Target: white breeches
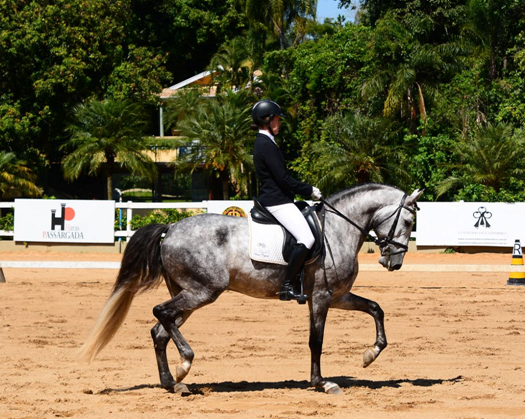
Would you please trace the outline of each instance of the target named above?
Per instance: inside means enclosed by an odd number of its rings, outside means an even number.
[[[290,203],[291,204],[286,204],[267,207],[267,209],[296,239],[298,244],[302,244],[309,249],[311,249],[315,241],[315,239],[306,220],[298,208],[294,204]]]

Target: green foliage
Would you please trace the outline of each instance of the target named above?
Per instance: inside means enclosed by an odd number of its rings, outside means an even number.
[[[251,80],[251,73],[253,69],[253,62],[249,57],[248,45],[244,39],[238,37],[223,45],[219,51],[211,58],[210,69],[218,73],[215,77],[215,81],[218,83],[219,91],[223,88],[227,88],[231,89],[238,88],[245,88],[247,83]]]
[[[131,221],[131,229],[135,230],[146,225],[154,223],[167,224],[175,223],[183,219],[202,213],[200,210],[196,211],[181,211],[177,209],[157,209],[144,216],[134,215]],[[119,221],[119,209],[116,209],[114,227],[115,231],[122,230],[126,230],[127,226],[126,210],[122,210],[122,219]]]
[[[358,99],[362,81],[361,68],[369,61],[369,49],[367,45],[370,38],[370,32],[367,28],[347,25],[341,28],[332,36],[326,36],[314,41],[307,41],[290,50],[267,54],[266,72],[276,74],[283,59],[288,70],[287,78],[273,80],[271,92],[280,92],[280,97],[272,96],[268,90],[263,88],[265,95],[278,101],[284,108],[287,116],[285,129],[280,136],[287,140],[281,147],[288,161],[296,160],[291,166],[303,179],[311,179],[315,170],[312,166],[311,148],[320,138],[324,120],[328,117],[346,109],[359,110],[363,106]]]
[[[131,221],[131,227],[133,231],[139,228],[149,224],[156,223],[166,224],[175,223],[183,219],[196,215],[197,213],[194,212],[180,211],[176,209],[165,209],[161,210],[156,210],[152,211],[149,215],[141,217],[142,216],[134,215]]]
[[[408,155],[406,159],[406,168],[410,175],[412,183],[408,189],[414,189],[416,188],[425,189],[423,199],[433,201],[437,199],[435,191],[435,185],[446,178],[447,172],[445,165],[449,162],[452,157],[451,148],[454,141],[448,136],[443,134],[433,135],[428,134],[424,135],[407,134],[404,138],[404,144],[403,148]]]
[[[138,46],[147,47],[158,53],[162,53],[166,61],[166,67],[173,75],[172,81],[181,81],[203,71],[208,65],[211,58],[226,40],[236,38],[246,26],[246,18],[239,10],[236,0],[207,0],[203,1],[185,0],[135,0],[129,2],[131,16],[128,22],[128,29],[132,32],[133,38],[130,42]]]
[[[105,169],[107,176],[118,163],[131,169],[133,175],[151,175],[141,153],[147,145],[140,140],[145,123],[141,116],[120,125],[119,131],[131,139],[130,126],[137,134],[134,151],[116,156],[116,151],[94,152],[94,140],[86,138],[117,138],[118,134],[101,135],[77,126],[75,131],[87,133],[70,139],[80,108],[104,100],[158,107],[161,89],[209,68],[219,70],[219,95],[216,101],[199,97],[200,91],[180,92],[166,109],[167,129],[180,127],[189,140],[174,145],[185,147],[176,168],[191,171],[202,167],[222,180],[224,188],[244,197],[249,189],[251,141],[249,110],[256,98],[272,98],[282,105],[287,116],[278,139],[292,170],[305,181],[326,183],[324,192],[365,179],[383,180],[401,186],[425,187],[425,199],[438,200],[437,186],[450,185],[439,199],[477,199],[515,201],[523,198],[522,173],[509,162],[509,158],[519,166],[523,161],[518,131],[525,123],[525,3],[521,0],[361,0],[357,23],[313,22],[315,1],[205,0],[117,0],[51,0],[44,2],[7,0],[0,2],[0,149],[15,156],[21,171],[30,168],[38,177],[24,177],[20,172],[16,178],[36,183],[50,164],[62,160],[65,152],[64,168],[71,178]],[[499,138],[508,155],[485,139],[481,145],[480,128],[503,124],[513,133]],[[356,131],[351,125],[360,118],[370,127],[379,123],[396,128],[390,133]],[[491,166],[473,158],[486,152],[500,159]],[[342,128],[334,115],[351,115]],[[386,166],[397,161],[408,176]],[[340,7],[355,7],[355,1],[339,0]],[[23,193],[11,185],[1,191],[17,194]],[[356,174],[357,160],[367,169]],[[254,70],[263,72],[254,78]]]
[[[157,54],[145,47],[138,47],[132,44],[128,48],[127,56],[115,67],[107,79],[105,88],[107,97],[122,101],[130,100],[143,105],[158,105],[158,96],[156,95],[162,88],[164,83],[168,83],[168,74],[164,66],[165,58],[162,54]]]
[[[0,218],[0,230],[9,231],[13,231],[14,229],[14,215],[13,213],[9,213],[4,216]]]
[[[170,79],[170,74],[164,67],[165,56],[160,55],[150,46],[134,46],[134,39],[140,39],[140,28],[129,24],[133,19],[132,0],[114,2],[105,0],[82,1],[78,0],[55,0],[44,2],[31,2],[8,0],[0,2],[0,57],[0,72],[2,79],[0,86],[0,145],[15,152],[23,158],[43,164],[47,158],[52,161],[57,159],[58,144],[64,139],[64,128],[70,121],[70,109],[85,99],[92,97],[101,98],[111,96],[154,103],[158,100],[155,96]]]
[[[474,48],[474,56],[478,59],[484,70],[486,77],[492,81],[501,76],[507,60],[506,54],[515,42],[515,38],[524,28],[525,23],[522,19],[525,9],[524,3],[514,0],[468,0],[466,8],[466,22],[463,29],[465,35]]]
[[[316,170],[317,178],[315,183],[327,193],[331,193],[357,183],[370,182],[382,182],[407,185],[408,175],[404,167],[405,159],[401,148],[396,145],[394,140],[396,135],[392,122],[383,118],[371,118],[356,114],[337,115],[328,119],[324,125],[323,140],[313,145],[314,166]]]
[[[18,159],[14,153],[10,152],[0,151],[0,200],[4,198],[11,198],[23,196],[28,196],[32,197],[41,195],[42,191],[39,187],[35,185],[36,176],[32,170],[27,167],[25,162]]]
[[[511,199],[508,194],[511,190],[523,197],[523,184],[521,180],[525,172],[522,162],[525,158],[525,132],[521,130],[514,131],[510,126],[502,124],[495,125],[490,124],[477,128],[469,137],[459,139],[452,147],[454,153],[460,161],[447,165],[453,174],[439,183],[436,188],[438,196],[443,194],[455,187],[462,187],[463,191],[458,196],[479,196],[486,200],[492,200],[497,197],[506,197],[505,201]]]
[[[314,0],[301,0],[297,1],[285,0],[273,0],[269,1],[261,0],[243,0],[241,4],[248,20],[253,27],[260,29],[266,28],[269,34],[275,36],[278,40],[280,45],[280,49],[285,49],[288,45],[286,37],[287,32],[294,26],[298,28],[301,18],[315,17],[317,2]]]
[[[373,37],[374,59],[365,70],[367,77],[362,87],[362,93],[365,99],[372,100],[383,99],[383,114],[388,117],[395,117],[405,121],[412,133],[416,132],[420,120],[424,131],[427,122],[429,109],[433,104],[433,100],[439,85],[448,81],[463,65],[459,58],[466,52],[452,37],[433,37],[436,29],[433,21],[426,25],[411,20],[411,15],[399,16],[393,12],[389,12],[377,22]]]

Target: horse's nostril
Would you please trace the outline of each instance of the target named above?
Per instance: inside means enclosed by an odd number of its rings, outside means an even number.
[[[392,269],[395,270],[399,270],[402,266],[402,264],[396,264],[392,266]]]

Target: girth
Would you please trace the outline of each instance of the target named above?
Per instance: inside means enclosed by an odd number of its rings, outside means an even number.
[[[311,207],[307,202],[299,201],[294,203],[299,209],[305,218],[315,239],[315,242],[307,257],[307,262],[315,259],[322,253],[324,240],[318,216],[323,207],[322,203],[315,204]],[[252,220],[257,223],[262,224],[271,224],[280,225],[283,229],[285,233],[285,239],[283,245],[283,258],[287,263],[294,248],[297,244],[297,240],[285,227],[281,225],[275,217],[254,197],[254,206],[250,212]]]

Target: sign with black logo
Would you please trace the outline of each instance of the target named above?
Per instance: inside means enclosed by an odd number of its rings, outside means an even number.
[[[115,201],[52,200],[32,199],[15,199],[15,207],[14,240],[26,242],[53,242],[86,243],[110,243],[114,242]]]
[[[416,236],[417,244],[421,246],[461,246],[512,247],[516,239],[525,239],[525,203],[499,203],[433,202],[422,202],[418,204],[422,210],[417,213],[417,229]]]

